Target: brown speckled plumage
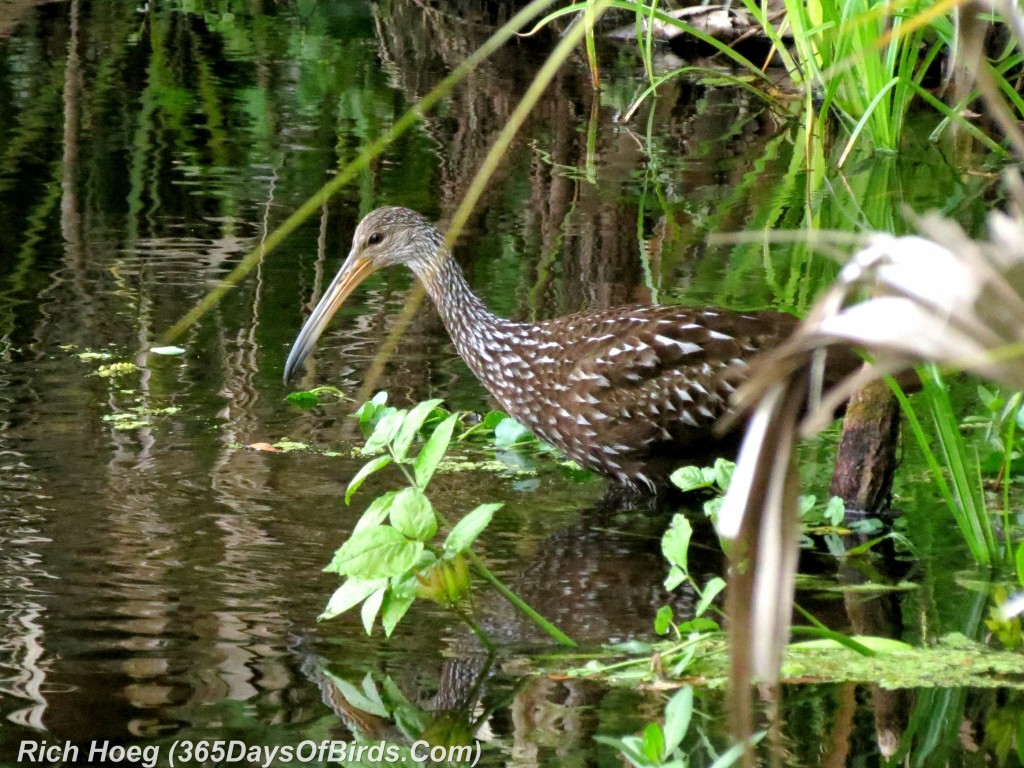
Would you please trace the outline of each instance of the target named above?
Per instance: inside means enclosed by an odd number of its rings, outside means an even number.
[[[712,425],[726,412],[729,396],[746,374],[747,360],[789,337],[797,321],[792,315],[771,311],[740,313],[721,309],[662,306],[631,306],[571,315],[537,323],[520,323],[494,316],[470,289],[438,230],[422,216],[405,208],[388,207],[371,212],[358,224],[350,255],[297,338],[286,365],[287,378],[309,352],[331,316],[355,286],[374,270],[399,263],[409,266],[426,287],[462,359],[510,415],[581,464],[632,487],[656,489],[674,467],[718,453],[733,439],[716,437]]]

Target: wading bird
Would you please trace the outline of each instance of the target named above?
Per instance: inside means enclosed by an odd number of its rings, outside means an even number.
[[[439,230],[420,214],[402,207],[383,207],[368,214],[357,227],[349,256],[299,333],[285,364],[286,382],[310,352],[329,321],[351,292],[371,273],[393,265],[407,265],[422,282],[463,360],[499,403],[513,418],[584,466],[633,488],[654,492],[664,486],[673,468],[736,450],[739,429],[720,436],[712,427],[728,411],[730,394],[746,379],[749,359],[789,338],[798,320],[780,311],[737,312],[718,308],[690,308],[674,306],[628,306],[574,314],[537,323],[517,322],[495,316],[472,291]],[[845,369],[860,362],[852,355]]]

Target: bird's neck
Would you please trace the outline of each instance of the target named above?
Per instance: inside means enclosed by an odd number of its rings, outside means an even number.
[[[492,378],[495,361],[509,352],[508,341],[518,335],[521,324],[501,318],[492,313],[472,290],[458,265],[450,254],[444,254],[440,260],[429,269],[418,274],[437,310],[460,355],[479,379],[486,383]],[[487,375],[488,368],[492,368],[492,376]]]

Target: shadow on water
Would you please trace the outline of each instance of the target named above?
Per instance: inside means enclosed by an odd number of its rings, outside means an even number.
[[[635,732],[663,710],[661,693],[602,687],[584,680],[522,675],[521,659],[546,645],[501,600],[479,599],[480,621],[502,642],[492,659],[440,608],[419,602],[390,640],[366,636],[354,616],[322,624],[314,621],[337,582],[322,570],[370,500],[396,480],[381,472],[345,507],[341,492],[360,461],[350,458],[349,402],[300,412],[285,405],[280,377],[287,346],[341,260],[358,215],[382,203],[401,203],[442,219],[449,216],[553,40],[545,35],[517,41],[483,66],[433,115],[397,143],[183,338],[179,357],[152,354],[161,334],[273,228],[481,42],[504,11],[500,4],[344,3],[205,3],[6,3],[0,26],[0,398],[0,763],[13,764],[22,741],[169,745],[175,739],[234,738],[268,746],[334,738],[397,738],[402,731],[484,740],[488,764],[617,764],[618,757],[590,737]],[[616,122],[638,92],[639,67],[631,52],[610,47],[595,121],[583,57],[566,66],[510,151],[456,251],[475,289],[500,314],[528,320],[621,303],[658,301],[799,309],[834,268],[827,260],[785,249],[710,247],[709,232],[787,225],[806,203],[790,125],[751,95],[677,78],[628,123]],[[651,638],[653,615],[662,604],[688,616],[693,594],[664,592],[659,538],[668,517],[600,508],[603,482],[569,482],[546,459],[525,473],[448,473],[433,481],[434,503],[456,515],[484,501],[505,501],[480,553],[525,599],[588,645]],[[955,587],[957,550],[939,523],[932,523],[913,577],[922,587],[873,604],[815,587],[804,591],[802,602],[831,625],[923,638],[950,630],[978,634],[983,602]],[[795,760],[814,765],[822,752],[869,755],[862,764],[880,764],[876,719],[889,745],[901,729],[878,713],[908,711],[881,689],[853,686],[797,686],[784,703]],[[329,383],[355,393],[408,298],[409,275],[392,271],[374,276],[346,306],[302,372],[298,387]],[[384,367],[380,383],[398,405],[437,396],[454,408],[486,409],[487,394],[458,359],[431,309],[423,308]],[[893,176],[912,188],[914,205],[960,205],[980,222],[982,180],[939,165],[931,146],[870,166],[854,182]],[[966,732],[989,715],[1013,723],[1017,694],[938,689],[920,694],[907,727],[924,701]],[[721,694],[701,690],[702,727],[714,743],[724,743]],[[244,446],[287,437],[314,447],[305,453],[260,453]],[[701,581],[721,571],[719,548],[709,539],[696,568]],[[969,734],[959,746],[919,725],[920,732],[973,765]],[[821,442],[807,448],[805,467],[827,469],[829,449]],[[835,586],[836,561],[825,556],[805,569]],[[918,489],[907,513],[927,520],[932,496]],[[925,172],[944,174],[930,200],[913,181]],[[842,210],[848,189],[836,183],[829,204]],[[119,362],[137,365],[113,376],[101,367]]]

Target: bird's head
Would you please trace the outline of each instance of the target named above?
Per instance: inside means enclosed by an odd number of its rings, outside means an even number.
[[[407,265],[418,275],[422,276],[434,269],[447,250],[440,232],[420,213],[401,207],[384,207],[375,210],[365,216],[356,228],[349,254],[321,299],[303,326],[290,351],[285,366],[284,377],[286,382],[311,351],[328,323],[352,291],[370,275],[382,268],[399,264]]]

